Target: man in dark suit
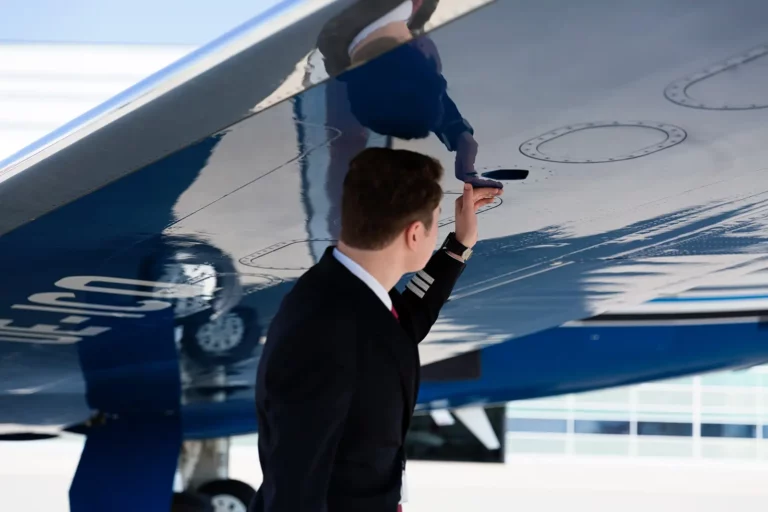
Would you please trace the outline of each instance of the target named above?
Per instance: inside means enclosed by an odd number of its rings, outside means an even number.
[[[440,209],[442,166],[434,159],[414,152],[370,147],[353,159],[343,185],[340,242],[327,250],[319,262],[302,276],[284,300],[269,329],[259,365],[256,388],[260,462],[265,477],[250,510],[261,512],[395,512],[399,507],[405,467],[404,442],[417,397],[420,365],[418,343],[426,337],[461,273],[477,239],[476,210],[501,194],[501,189],[473,189],[468,183],[455,205],[456,230],[435,253]],[[393,288],[403,275],[417,271],[402,293]]]

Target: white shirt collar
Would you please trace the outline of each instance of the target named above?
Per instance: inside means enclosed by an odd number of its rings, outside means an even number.
[[[407,0],[388,13],[367,26],[353,39],[348,48],[348,54],[351,55],[358,44],[376,30],[391,23],[399,21],[408,21],[411,17],[413,13],[413,0]]]
[[[347,256],[342,253],[336,248],[334,248],[333,253],[334,257],[352,273],[366,284],[377,296],[387,308],[388,310],[392,311],[392,301],[387,291],[379,282],[362,267]]]

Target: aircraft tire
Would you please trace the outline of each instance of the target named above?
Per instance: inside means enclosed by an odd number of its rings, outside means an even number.
[[[214,322],[206,315],[190,319],[183,324],[182,347],[188,356],[203,366],[218,365],[226,366],[246,360],[253,356],[258,345],[261,334],[261,329],[257,320],[255,311],[247,307],[235,307]]]
[[[225,480],[218,480],[206,483],[198,488],[198,492],[210,496],[215,512],[247,512],[248,508],[256,493],[255,489],[249,485],[241,481],[230,479]]]

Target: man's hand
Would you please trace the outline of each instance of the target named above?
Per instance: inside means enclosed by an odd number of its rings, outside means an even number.
[[[501,189],[504,186],[499,182],[488,179],[480,178],[474,168],[478,149],[478,145],[472,134],[468,132],[464,132],[460,136],[457,142],[455,165],[455,174],[456,178],[463,182],[472,184],[474,187],[483,188],[488,187]]]
[[[502,195],[503,190],[498,188],[473,188],[471,184],[465,183],[463,193],[455,202],[455,212],[456,238],[460,243],[469,248],[473,247],[476,243],[478,239],[478,232],[476,211],[481,207],[492,203],[495,197]]]

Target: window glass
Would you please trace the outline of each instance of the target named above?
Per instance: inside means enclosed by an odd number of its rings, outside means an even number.
[[[507,423],[508,432],[532,432],[555,433],[567,433],[567,420],[523,418],[508,418]]]
[[[716,437],[739,438],[752,438],[756,437],[756,425],[736,424],[721,424],[705,423],[701,425],[701,437]]]
[[[630,434],[630,421],[602,421],[580,420],[576,420],[574,427],[576,433],[587,434]]]
[[[690,423],[653,422],[638,422],[638,435],[661,436],[692,436],[692,424]]]

